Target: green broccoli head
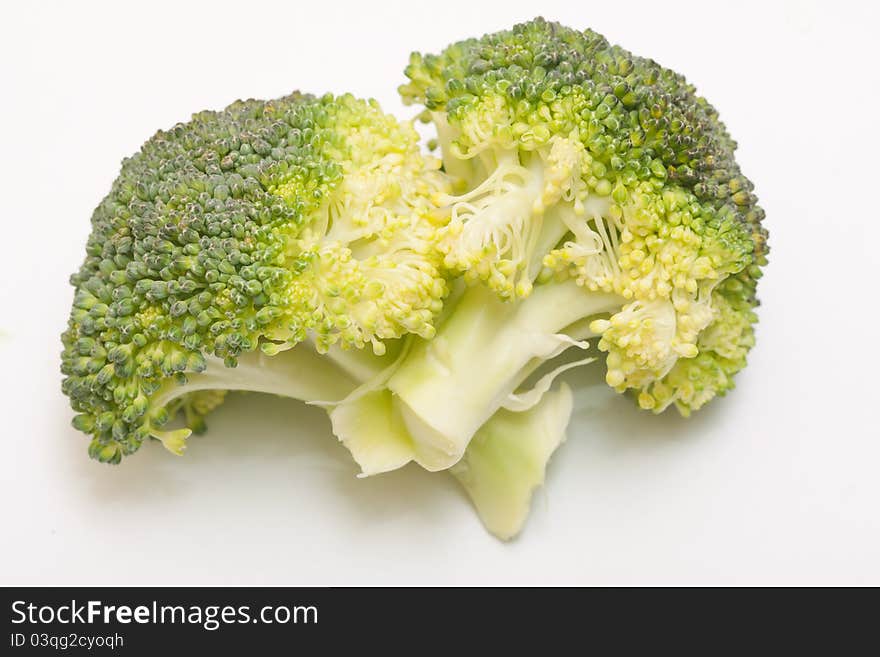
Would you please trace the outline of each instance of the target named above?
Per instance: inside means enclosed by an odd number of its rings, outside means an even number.
[[[250,372],[281,367],[282,352],[308,338],[319,353],[335,347],[359,349],[367,345],[379,356],[394,339],[412,333],[429,339],[448,286],[441,272],[442,257],[432,244],[437,219],[431,199],[448,188],[437,161],[421,155],[414,127],[383,114],[375,103],[347,96],[318,98],[297,93],[274,101],[239,101],[220,112],[206,111],[149,139],[135,156],[125,160],[109,194],[94,211],[84,264],[71,280],[76,291],[67,331],[63,334],[63,389],[77,413],[74,426],[94,436],[89,453],[111,463],[136,450],[147,436],[156,436],[177,452],[190,430],[164,431],[160,428],[182,407],[190,429],[202,428],[202,417],[223,398],[218,389],[252,388],[283,392],[284,385],[259,374],[262,386],[248,381],[242,370],[232,372],[242,358]],[[325,386],[296,393],[317,396],[333,392]],[[265,353],[280,361],[272,366]]]
[[[294,95],[272,101],[242,101],[157,134],[130,160],[94,214],[85,263],[71,279],[76,291],[62,354],[63,388],[77,414],[73,425],[92,436],[90,455],[115,464],[152,436],[177,455],[228,390],[266,391],[327,407],[333,430],[368,476],[414,461],[431,471],[453,468],[490,530],[506,539],[519,531],[548,459],[565,435],[572,395],[565,385],[551,391],[556,375],[604,356],[607,383],[657,414],[674,405],[684,416],[729,390],[754,341],[756,286],[768,253],[762,210],[734,158],[735,145],[715,111],[682,76],[610,44],[601,36],[537,19],[502,32],[453,44],[438,55],[413,54],[401,92],[405,102],[424,105],[420,117],[435,124],[442,162],[421,152],[415,128],[382,113],[375,102],[346,97]],[[571,347],[586,351],[582,359],[554,360]]]
[[[584,319],[602,351],[606,351],[607,383],[619,391],[633,390],[641,407],[659,412],[674,403],[684,415],[732,387],[732,376],[745,365],[745,354],[753,343],[755,288],[767,255],[767,235],[751,182],[742,174],[733,156],[736,146],[712,106],[680,75],[607,42],[602,36],[538,19],[509,30],[453,44],[438,55],[413,54],[406,73],[410,81],[399,88],[405,102],[423,104],[424,118],[435,122],[446,171],[459,178],[460,193],[443,199],[449,219],[438,240],[446,265],[507,301],[529,298],[537,287],[575,283],[583,292],[584,313],[561,313],[556,331]],[[618,300],[597,309],[595,295],[614,295]]]

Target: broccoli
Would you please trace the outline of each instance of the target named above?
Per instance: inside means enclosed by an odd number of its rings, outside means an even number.
[[[436,130],[440,159],[423,152],[414,125],[383,113],[374,101],[297,93],[272,101],[243,100],[158,133],[122,165],[121,174],[94,213],[85,262],[71,280],[75,293],[62,355],[63,389],[76,413],[73,426],[91,436],[89,454],[100,461],[118,463],[152,437],[180,455],[191,433],[205,431],[205,417],[231,389],[267,392],[326,407],[335,434],[368,476],[416,462],[429,471],[449,470],[465,487],[488,530],[506,540],[520,531],[549,459],[566,434],[573,398],[567,384],[551,389],[560,372],[605,358],[607,384],[656,414],[674,405],[685,416],[730,389],[754,342],[756,287],[768,250],[762,210],[734,158],[735,145],[715,111],[682,76],[612,45],[592,31],[575,31],[539,18],[506,31],[453,44],[438,55],[412,54],[400,92]],[[561,362],[556,359],[575,347],[583,356]]]
[[[618,392],[631,392],[640,407],[658,413],[673,405],[685,416],[730,389],[754,341],[756,283],[767,256],[767,234],[761,223],[764,213],[734,159],[735,145],[714,109],[680,75],[610,44],[593,31],[577,31],[539,19],[505,31],[453,44],[438,55],[413,54],[400,92],[406,102],[424,105],[423,118],[434,123],[445,170],[459,187],[439,201],[448,220],[437,232],[444,265],[470,285],[464,293],[449,302],[433,339],[417,341],[386,383],[415,445],[412,457],[430,469],[445,469],[459,461],[475,433],[497,410],[511,405],[524,409],[538,398],[559,368],[544,377],[535,395],[518,390],[532,372],[570,346],[588,349],[591,337],[605,357],[607,383]]]
[[[222,399],[217,390],[255,390],[306,399],[334,399],[355,387],[345,379],[369,374],[394,340],[412,334],[428,338],[448,287],[432,237],[436,231],[430,197],[447,186],[436,161],[421,154],[413,126],[383,114],[375,103],[352,98],[296,94],[274,101],[240,101],[219,112],[204,112],[150,139],[138,154],[123,162],[121,174],[94,213],[85,262],[71,280],[76,292],[62,355],[63,387],[77,413],[74,426],[94,436],[89,451],[97,460],[115,462],[136,450],[147,436],[157,437],[176,453],[191,430],[203,428],[202,416]],[[162,428],[178,409],[184,409],[189,428],[169,431]],[[372,353],[358,353],[367,344]],[[325,351],[336,357],[318,358]]]

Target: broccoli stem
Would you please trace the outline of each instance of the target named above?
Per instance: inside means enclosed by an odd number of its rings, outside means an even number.
[[[500,540],[509,540],[519,533],[527,518],[533,492],[544,483],[546,466],[552,454],[565,438],[573,403],[571,390],[563,383],[557,390],[547,393],[538,405],[521,413],[501,409],[476,433],[462,459],[451,468],[450,472],[466,490],[486,528]]]
[[[258,350],[240,355],[237,367],[226,367],[220,358],[207,357],[208,367],[203,373],[188,373],[186,383],[181,385],[169,380],[151,399],[154,408],[162,408],[183,395],[202,390],[229,390],[268,393],[305,401],[336,401],[342,399],[361,383],[346,368],[317,353],[309,345],[303,344],[270,357]]]
[[[388,387],[394,394],[407,428],[414,440],[416,460],[428,470],[446,469],[460,459],[474,433],[500,408],[507,397],[542,363],[560,353],[565,344],[559,337],[570,326],[588,317],[617,310],[623,303],[623,298],[611,293],[589,293],[572,281],[537,286],[528,298],[515,304],[503,302],[490,290],[480,285],[467,290],[432,340],[416,343],[389,380]]]

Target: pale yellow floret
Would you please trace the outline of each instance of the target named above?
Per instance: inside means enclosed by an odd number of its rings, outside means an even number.
[[[583,212],[581,199],[583,184],[581,177],[584,148],[580,142],[554,137],[544,147],[529,154],[524,164],[516,148],[503,146],[493,135],[471,129],[470,136],[490,140],[480,146],[482,157],[493,164],[493,170],[480,185],[463,194],[445,198],[450,214],[449,224],[440,233],[439,247],[445,254],[444,265],[448,268],[461,271],[469,281],[482,281],[504,298],[528,296],[532,288],[530,259],[548,210],[565,198]]]
[[[474,158],[485,150],[494,148],[511,149],[516,146],[510,129],[512,114],[509,108],[502,98],[497,96],[486,96],[479,101],[472,111],[467,112],[457,126],[456,138],[452,145],[452,154],[458,159],[464,160]]]
[[[324,350],[335,344],[359,349],[369,344],[377,355],[385,352],[384,342],[411,332],[426,338],[433,336],[433,319],[442,306],[442,300],[448,292],[441,270],[442,254],[435,248],[436,232],[449,219],[438,212],[434,201],[448,195],[452,184],[440,170],[439,160],[421,154],[418,135],[411,123],[402,123],[372,107],[370,117],[344,112],[337,118],[337,130],[345,137],[331,156],[342,165],[342,179],[315,210],[303,230],[290,241],[288,257],[310,263],[292,282],[285,305],[293,310],[287,322],[313,332],[318,350]],[[303,181],[293,180],[273,191],[280,195],[301,193]]]

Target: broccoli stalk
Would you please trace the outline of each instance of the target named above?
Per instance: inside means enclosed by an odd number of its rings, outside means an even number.
[[[201,419],[220,402],[227,391],[246,391],[267,393],[327,407],[337,437],[347,447],[362,471],[360,476],[368,476],[399,468],[411,459],[415,442],[388,389],[375,389],[402,348],[398,345],[381,357],[364,352],[333,348],[321,355],[308,342],[270,356],[260,350],[241,355],[235,368],[226,367],[220,359],[208,358],[206,371],[189,376],[184,384],[168,382],[152,397],[153,404],[172,416],[178,408],[184,409],[187,428],[153,430],[153,435],[173,454],[182,455],[188,438]],[[500,410],[481,424],[466,452],[450,471],[466,490],[487,530],[504,541],[514,537],[521,529],[527,517],[532,494],[543,482],[546,465],[555,449],[562,443],[572,410],[571,391],[565,385],[549,393],[523,411]],[[364,404],[336,403],[361,393]]]
[[[572,393],[564,383],[558,390],[547,393],[538,404],[529,410],[521,412],[502,410],[478,430],[463,456],[450,470],[469,495],[480,517],[489,531],[501,540],[509,540],[520,532],[527,518],[532,494],[544,481],[547,464],[552,454],[565,438],[566,430],[572,410]]]
[[[526,378],[540,366],[573,345],[587,347],[578,341],[587,336],[577,324],[583,318],[611,312],[620,306],[621,298],[612,293],[585,294],[572,280],[560,285],[540,286],[525,300],[517,304],[503,302],[490,290],[481,286],[470,288],[452,308],[450,317],[441,324],[436,337],[430,341],[419,341],[390,378],[388,387],[394,394],[407,427],[416,442],[413,457],[428,470],[446,469],[459,460],[474,433],[500,408],[504,407]]]
[[[222,360],[212,357],[206,358],[206,367],[202,372],[187,374],[185,382],[174,380],[165,381],[151,399],[152,406],[157,409],[156,425],[162,425],[181,408],[185,413],[186,427],[170,430],[154,428],[151,435],[159,439],[168,450],[182,456],[186,440],[193,431],[203,430],[203,418],[215,405],[210,400],[222,401],[221,394],[227,391],[243,391],[267,393],[307,402],[344,399],[359,384],[355,374],[333,358],[320,355],[308,344],[302,344],[271,356],[259,350],[240,355],[235,367],[227,367]],[[382,358],[373,356],[375,367],[381,367]],[[362,374],[366,364],[361,362],[356,371]],[[213,397],[204,393],[214,393]]]
[[[205,371],[188,376],[186,383],[168,382],[153,395],[152,404],[173,416],[178,409],[185,410],[186,428],[153,430],[153,434],[172,454],[183,455],[188,437],[207,413],[215,407],[229,390],[267,393],[327,407],[337,437],[347,447],[362,470],[361,476],[369,476],[401,467],[412,458],[414,441],[388,390],[376,389],[404,346],[396,343],[383,357],[360,351],[333,348],[321,355],[308,343],[269,355],[260,350],[241,355],[235,368],[226,367],[220,359],[208,358]],[[533,491],[543,483],[545,467],[554,450],[564,439],[572,408],[571,393],[565,385],[547,395],[523,411],[500,410],[482,424],[464,455],[450,471],[468,492],[480,517],[490,532],[505,541],[516,535],[524,525]],[[335,403],[360,394],[365,404]]]

